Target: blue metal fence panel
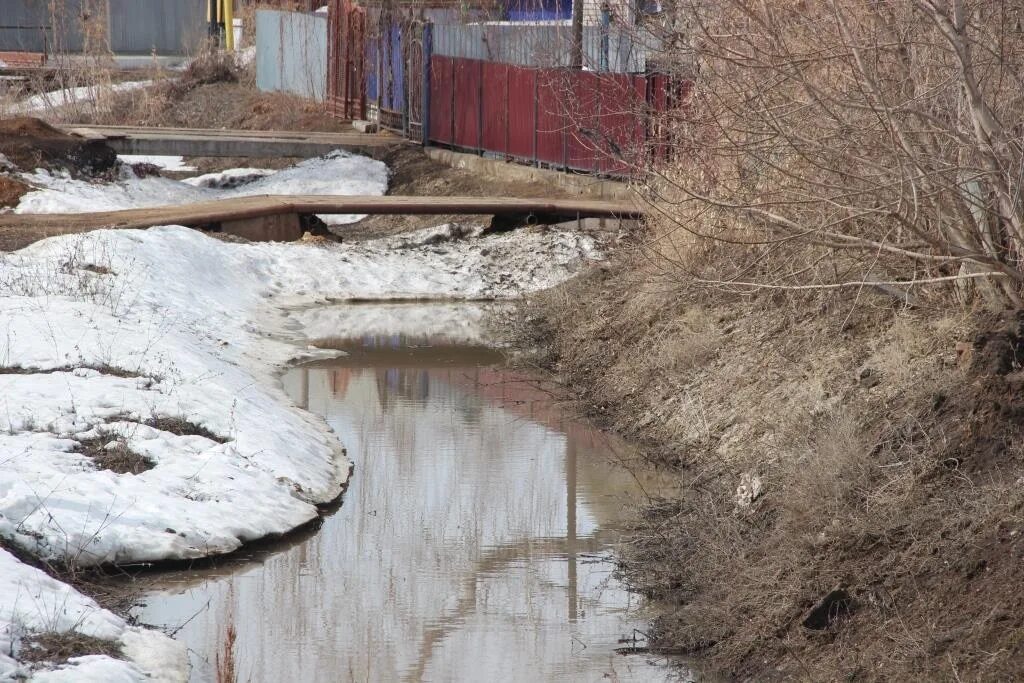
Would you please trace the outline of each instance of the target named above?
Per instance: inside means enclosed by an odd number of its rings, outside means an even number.
[[[256,14],[256,55],[257,87],[263,91],[285,91],[321,101],[325,99],[327,80],[327,18],[321,14],[259,10]]]
[[[379,76],[377,72],[378,68],[379,43],[375,39],[367,38],[365,42],[366,86],[367,100],[371,102],[376,102],[378,98],[378,94]]]
[[[381,108],[397,112],[404,112],[405,98],[405,68],[403,56],[403,44],[404,34],[400,26],[395,25],[390,28],[390,40],[388,56],[388,67],[386,73],[388,74],[387,85],[384,91],[381,103]]]

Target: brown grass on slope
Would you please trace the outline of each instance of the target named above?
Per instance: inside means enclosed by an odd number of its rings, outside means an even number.
[[[1024,318],[978,314],[951,304],[950,290],[917,289],[915,309],[876,291],[738,291],[694,285],[691,273],[737,269],[778,265],[732,248],[684,241],[659,224],[601,272],[536,298],[523,321],[524,334],[549,352],[543,360],[583,397],[581,403],[596,420],[641,442],[658,465],[680,468],[689,483],[685,496],[645,508],[625,554],[624,575],[634,588],[656,600],[655,644],[664,649],[694,654],[709,667],[737,679],[873,680],[1004,679],[1024,668],[1024,602],[1017,589],[1024,576],[1024,501],[1020,385],[1024,379]],[[807,628],[803,620],[832,591],[846,598],[823,607],[824,629]],[[750,506],[737,505],[737,487],[756,479],[762,488]],[[802,253],[792,262],[814,262],[813,255]]]

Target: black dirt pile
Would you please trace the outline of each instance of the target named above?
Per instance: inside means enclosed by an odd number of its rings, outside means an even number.
[[[101,141],[87,140],[64,133],[38,119],[27,117],[19,117],[0,120],[0,153],[19,169],[25,171],[41,168],[49,170],[64,170],[75,176],[94,176],[108,171],[114,167],[117,157],[115,151]]]

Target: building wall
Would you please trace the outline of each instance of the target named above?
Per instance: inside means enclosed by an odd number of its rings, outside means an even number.
[[[109,0],[110,45],[114,53],[133,54],[156,52],[160,54],[194,54],[207,34],[206,13],[206,0]]]
[[[80,0],[64,0],[58,12],[51,13],[48,2],[41,0],[0,0],[0,50],[9,51],[44,52],[52,52],[62,47],[71,51],[78,51],[82,50],[81,21],[82,9]]]
[[[54,53],[82,51],[84,46],[82,26],[83,18],[105,18],[105,31],[110,50],[116,54],[141,54],[182,55],[194,52],[206,30],[206,0],[56,0],[52,12],[49,0],[0,0],[0,50]]]

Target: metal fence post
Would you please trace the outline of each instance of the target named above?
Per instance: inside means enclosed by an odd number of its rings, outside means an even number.
[[[539,70],[533,68],[531,71],[533,75],[534,87],[534,99],[533,134],[533,157],[534,165],[539,167],[540,163],[538,157],[538,138],[539,116],[539,80],[538,76]]]
[[[600,46],[600,53],[599,57],[600,63],[599,70],[603,72],[609,71],[609,42],[611,14],[607,1],[601,5],[601,23]]]
[[[482,156],[484,154],[483,143],[483,132],[484,122],[483,109],[484,93],[483,72],[484,60],[478,60],[478,113],[477,117],[478,129],[477,152]]]
[[[422,44],[422,61],[423,65],[422,84],[422,111],[421,116],[422,142],[423,146],[429,146],[431,119],[430,115],[431,83],[431,59],[433,48],[433,24],[428,22],[423,25]]]

